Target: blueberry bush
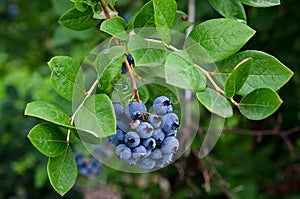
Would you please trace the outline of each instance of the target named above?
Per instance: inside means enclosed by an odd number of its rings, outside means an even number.
[[[51,82],[53,88],[61,98],[58,101],[47,95],[26,105],[25,114],[45,121],[33,127],[28,135],[29,140],[42,154],[48,157],[47,172],[51,184],[60,195],[66,194],[75,184],[78,170],[82,176],[92,176],[98,173],[101,165],[95,158],[77,153],[78,137],[83,142],[94,145],[107,140],[116,146],[111,151],[119,158],[133,166],[136,165],[143,170],[162,167],[172,162],[172,157],[182,143],[178,137],[186,132],[181,128],[184,119],[181,115],[179,105],[182,100],[171,94],[175,91],[190,90],[200,104],[213,114],[233,122],[241,116],[251,120],[263,120],[273,114],[283,102],[277,92],[289,81],[294,73],[272,55],[256,50],[246,50],[244,46],[256,32],[248,26],[244,7],[266,7],[277,6],[281,3],[275,0],[253,1],[242,0],[238,1],[225,1],[210,0],[202,5],[210,6],[218,12],[213,19],[202,20],[194,24],[186,20],[188,16],[177,8],[183,8],[184,2],[171,0],[143,2],[130,12],[130,16],[117,10],[124,11],[121,1],[77,1],[71,1],[73,7],[60,17],[59,22],[62,26],[56,37],[63,36],[63,27],[77,31],[65,38],[74,37],[87,43],[95,40],[95,32],[101,32],[97,36],[110,39],[95,52],[78,54],[72,53],[74,58],[64,55],[65,51],[61,50],[53,54],[61,54],[52,58],[48,63],[51,73]],[[129,95],[119,97],[117,102],[114,93],[119,81],[125,79],[131,84]],[[139,87],[140,82],[146,82],[154,74],[172,89],[161,88],[160,85],[149,84]],[[206,166],[215,163],[209,158],[205,164],[201,159],[191,162],[199,162],[197,167],[201,166],[205,175]],[[194,148],[199,149],[203,138],[196,137]],[[86,75],[90,69],[94,75],[94,79]],[[89,31],[91,37],[84,35],[82,31]],[[88,57],[80,66],[80,62],[84,56]],[[186,34],[187,29],[193,25],[191,32]],[[66,42],[59,39],[55,42]],[[70,111],[64,107],[72,107]],[[78,49],[83,48],[80,43]],[[224,142],[231,143],[231,139]]]

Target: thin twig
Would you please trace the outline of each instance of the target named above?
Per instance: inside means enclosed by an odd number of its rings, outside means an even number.
[[[125,65],[130,77],[131,83],[132,81],[133,91],[132,96],[136,96],[135,97],[138,103],[142,103],[141,102],[138,92],[137,86],[135,81],[134,74],[131,68],[127,59],[124,60]]]

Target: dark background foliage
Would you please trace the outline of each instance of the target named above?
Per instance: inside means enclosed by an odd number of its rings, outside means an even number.
[[[257,122],[250,121],[237,114],[226,121],[226,128],[216,146],[207,158],[197,160],[196,156],[200,146],[203,133],[210,117],[209,113],[205,113],[200,122],[202,128],[193,143],[191,151],[170,166],[158,171],[142,175],[122,173],[109,168],[103,167],[99,175],[91,179],[80,176],[75,187],[64,198],[92,198],[101,195],[111,198],[241,198],[300,198],[300,139],[299,135],[300,115],[300,73],[299,69],[300,61],[299,57],[300,51],[300,3],[296,0],[282,0],[282,5],[270,8],[256,8],[246,7],[248,25],[256,30],[256,34],[244,48],[261,50],[275,56],[296,73],[289,83],[280,90],[280,94],[284,102],[280,109],[270,118]],[[49,77],[50,73],[46,63],[53,55],[69,55],[81,61],[87,52],[107,36],[95,29],[76,32],[61,27],[57,22],[58,17],[71,6],[71,2],[64,0],[23,1],[19,0],[0,0],[0,160],[0,198],[60,198],[52,188],[46,176],[46,166],[47,159],[37,152],[30,143],[26,136],[37,120],[23,116],[23,111],[27,102],[41,99],[54,100],[65,103],[52,89]],[[196,23],[220,16],[212,9],[207,0],[198,0],[196,4]],[[134,13],[143,5],[144,1],[119,0],[117,5],[120,15],[127,17]],[[178,0],[179,9],[186,11],[188,1]]]

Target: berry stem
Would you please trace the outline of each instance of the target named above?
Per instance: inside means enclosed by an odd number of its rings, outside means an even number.
[[[106,19],[110,19],[111,18],[107,5],[108,4],[104,1],[106,0],[101,0],[101,4],[104,11],[104,12]]]
[[[136,99],[138,103],[141,103],[140,97],[139,96],[138,91],[135,80],[133,71],[130,66],[128,61],[125,57],[124,61],[125,65],[130,77],[131,83],[132,81],[133,90],[132,97],[133,95]]]

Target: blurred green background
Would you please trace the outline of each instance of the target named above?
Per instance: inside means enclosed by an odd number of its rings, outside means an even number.
[[[148,198],[179,198],[222,198],[253,199],[286,198],[293,199],[300,198],[300,138],[299,134],[300,118],[300,57],[300,2],[296,0],[282,0],[282,5],[270,8],[253,8],[245,6],[248,19],[248,25],[255,29],[257,33],[244,48],[264,51],[276,57],[296,73],[290,82],[279,91],[284,103],[276,113],[269,118],[258,122],[249,121],[237,114],[226,121],[226,128],[216,146],[206,159],[197,159],[196,154],[200,147],[203,134],[199,133],[193,143],[191,151],[171,165],[161,170],[146,174],[133,174],[123,173],[103,166],[98,176],[91,178],[79,176],[77,184],[64,198],[129,198],[133,199]],[[52,188],[46,175],[46,167],[47,159],[34,149],[26,136],[29,131],[39,120],[25,117],[23,113],[26,103],[36,100],[55,100],[62,104],[66,103],[52,89],[50,79],[50,71],[46,62],[55,55],[69,55],[81,62],[86,53],[106,37],[95,29],[77,32],[66,29],[58,24],[57,19],[73,5],[69,0],[34,0],[30,1],[16,0],[0,0],[0,199],[61,198]],[[197,0],[196,5],[196,23],[220,16],[212,9],[207,0]],[[119,0],[117,7],[121,16],[129,16],[137,11],[146,2],[140,1]],[[209,122],[210,114],[204,112],[199,125],[205,129]],[[179,10],[187,11],[187,0],[178,0]]]

